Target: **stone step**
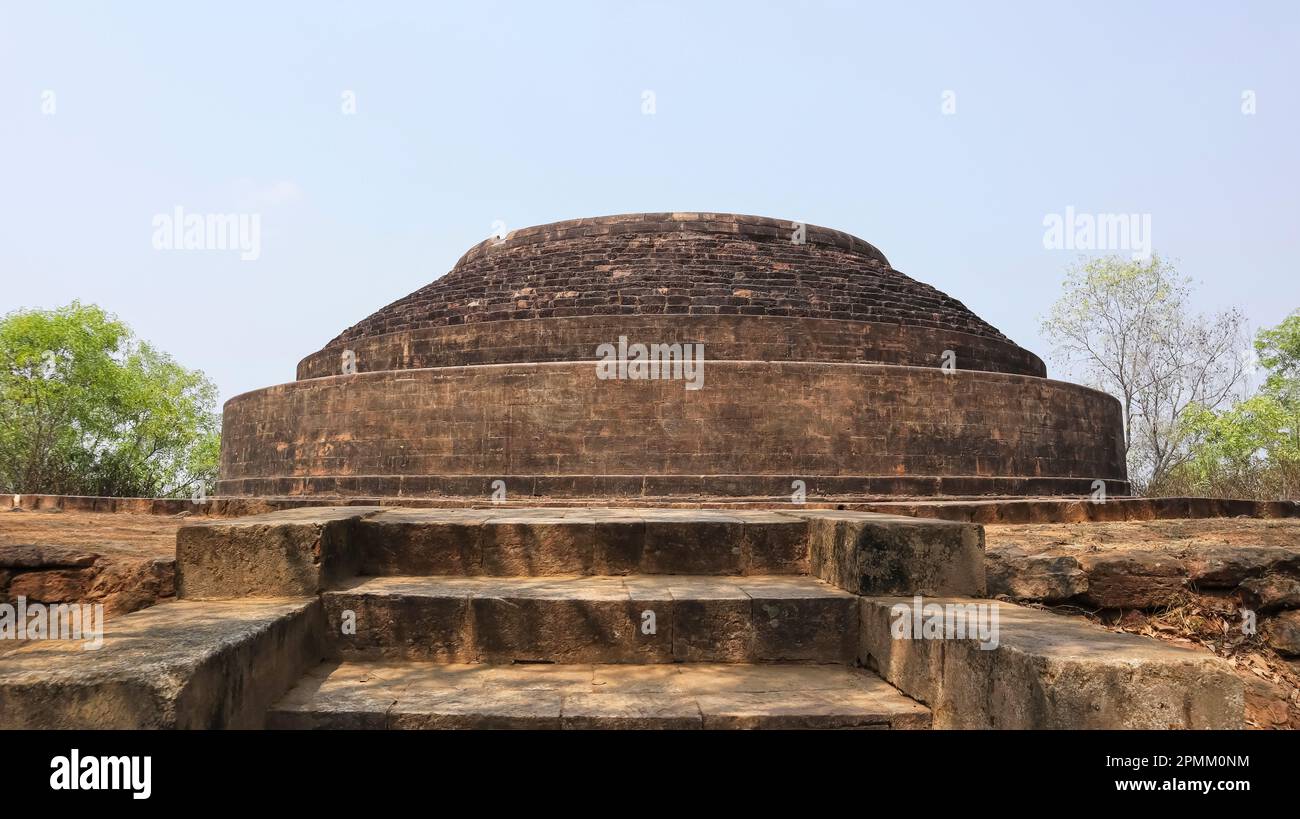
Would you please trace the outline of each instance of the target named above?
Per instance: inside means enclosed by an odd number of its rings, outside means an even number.
[[[319,600],[301,599],[165,603],[103,621],[102,643],[95,645],[87,639],[34,639],[0,657],[0,729],[67,729],[260,728],[267,708],[293,686],[307,670],[320,662],[322,618]]]
[[[323,594],[330,645],[337,656],[466,662],[540,661],[566,663],[627,663],[801,661],[852,663],[856,649],[858,624],[857,597],[814,578],[803,576],[760,576],[736,578],[709,576],[635,575],[528,578],[390,577],[356,578],[349,586]]]
[[[1084,620],[994,600],[953,597],[862,597],[859,660],[894,686],[932,708],[935,728],[1051,729],[1236,729],[1244,727],[1244,685],[1227,662],[1209,653],[1171,645],[1150,637],[1110,631]]]
[[[871,672],[846,666],[789,664],[759,665],[698,663],[663,665],[444,664],[421,662],[327,662],[309,672],[267,715],[267,727],[283,729],[476,729],[499,728],[563,729],[756,729],[921,729],[930,727],[929,709],[903,695]]]
[[[214,599],[312,595],[333,587],[353,576],[445,576],[536,577],[582,575],[691,575],[756,576],[813,574],[857,594],[927,593],[984,595],[983,536],[979,525],[856,512],[792,508],[780,511],[601,508],[565,509],[386,509],[375,507],[328,507],[293,509],[229,520],[210,520],[180,527],[177,536],[177,592],[181,598]]]
[[[290,509],[240,518],[208,520],[182,526],[177,533],[177,596],[196,600],[312,595],[355,575],[521,576],[658,574],[768,575],[809,573],[808,522],[796,514],[754,510],[728,512],[694,509],[385,509],[377,507],[345,506]]]
[[[802,574],[808,572],[807,523],[800,518],[775,512],[600,508],[591,509],[414,509],[386,511],[363,518],[357,528],[361,575],[473,575],[506,576],[657,574]]]

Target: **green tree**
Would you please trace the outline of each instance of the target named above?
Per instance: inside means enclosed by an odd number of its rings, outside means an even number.
[[[1295,312],[1276,327],[1258,332],[1254,346],[1260,364],[1267,374],[1259,392],[1221,412],[1199,406],[1186,415],[1186,435],[1192,442],[1190,460],[1170,476],[1166,492],[1270,498],[1295,498],[1300,495],[1300,311]]]
[[[1237,396],[1246,374],[1244,316],[1234,309],[1211,316],[1192,315],[1188,305],[1190,282],[1159,256],[1137,261],[1117,255],[1088,259],[1068,269],[1062,295],[1042,322],[1043,333],[1054,344],[1053,360],[1078,380],[1118,397],[1123,411],[1125,452],[1131,481],[1139,492],[1161,485],[1168,475],[1189,457],[1187,433],[1182,416],[1191,408],[1219,409]]]
[[[53,310],[16,311],[0,319],[0,492],[128,496],[175,496],[210,490],[217,470],[220,420],[215,411],[216,387],[201,372],[185,368],[147,343],[137,340],[127,325],[96,306],[77,303]]]

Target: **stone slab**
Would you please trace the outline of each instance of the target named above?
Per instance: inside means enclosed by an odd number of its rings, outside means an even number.
[[[639,575],[627,577],[595,576],[495,578],[485,577],[364,577],[324,595],[330,647],[338,656],[464,662],[529,661],[571,663],[796,660],[851,662],[856,651],[858,620],[855,596],[813,578],[793,576],[751,576],[731,578],[714,576]]]
[[[462,575],[529,576],[588,574],[802,574],[807,572],[807,525],[802,519],[774,512],[607,508],[508,508],[459,510],[449,509],[393,510],[366,517],[357,528],[361,551],[361,573],[375,575]]]
[[[809,547],[811,572],[828,582],[852,592],[865,595],[924,594],[982,595],[986,592],[983,529],[975,524],[849,511],[811,510],[797,513],[809,522]]]
[[[36,640],[0,657],[0,729],[261,728],[266,709],[320,659],[321,608],[318,599],[245,601],[176,601],[106,620],[102,647],[88,652],[80,640]]]
[[[1300,526],[1295,519],[1199,518],[1071,524],[994,525],[986,528],[988,594],[1023,601],[1072,604],[1105,609],[1152,609],[1174,604],[1195,593],[1216,595],[1242,587],[1241,596],[1267,598],[1281,589],[1278,578],[1300,576]]]
[[[552,728],[575,729],[929,728],[929,709],[902,694],[869,671],[844,666],[788,664],[758,665],[697,663],[670,665],[503,665],[422,663],[331,662],[314,669],[269,712],[268,725],[278,728]]]
[[[285,510],[235,519],[206,521],[181,527],[177,533],[176,583],[178,597],[193,599],[220,599],[314,595],[336,582],[356,574],[360,568],[360,554],[355,543],[354,528],[362,518],[380,510],[376,507],[324,507]]]
[[[1237,729],[1244,726],[1244,686],[1226,662],[1207,653],[1176,647],[1150,638],[1109,631],[1081,620],[1006,603],[968,598],[926,598],[924,604],[996,604],[999,624],[997,647],[983,651],[974,639],[895,639],[891,630],[894,606],[913,606],[914,598],[874,597],[861,599],[862,616],[860,662],[878,671],[881,677],[932,709],[935,728],[1045,729],[1130,728],[1150,729],[1181,728]]]
[[[404,510],[398,509],[370,516],[358,524],[356,532],[361,553],[360,572],[369,575],[451,575],[480,573],[482,568],[482,524],[488,519],[488,513],[476,510]]]
[[[1028,600],[1051,603],[1069,600],[1087,591],[1089,579],[1087,573],[1080,567],[1078,559],[1071,555],[1030,554],[1016,546],[986,552],[987,593],[991,596],[1005,596],[1015,600]]]
[[[1174,556],[1157,552],[1134,549],[1081,554],[1078,558],[1079,567],[1087,575],[1087,588],[1080,595],[1085,602],[1097,608],[1152,608],[1174,603],[1187,588],[1187,569],[1182,560]]]

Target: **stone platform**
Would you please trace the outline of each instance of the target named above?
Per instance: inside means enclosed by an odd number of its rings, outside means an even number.
[[[1241,727],[1242,683],[1215,657],[985,598],[983,530],[976,524],[837,510],[729,511],[602,509],[421,510],[326,506],[185,525],[177,535],[178,601],[110,619],[102,649],[85,652],[78,641],[36,641],[0,657],[0,727],[486,727],[609,728]],[[986,651],[964,639],[896,639],[890,629],[890,609],[920,595],[931,601],[998,605],[1002,629],[999,645]]]

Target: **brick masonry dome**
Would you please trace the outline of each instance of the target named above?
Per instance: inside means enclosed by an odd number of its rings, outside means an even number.
[[[515,231],[501,240],[487,239],[466,253],[446,276],[386,307],[341,334],[333,344],[389,332],[485,321],[603,315],[749,315],[872,321],[960,330],[986,338],[1006,339],[955,300],[892,269],[882,252],[849,234],[806,225],[802,245],[794,240],[797,224],[759,217],[713,214],[638,214],[567,221]]]
[[[892,268],[879,249],[847,233],[786,220],[712,213],[663,213],[587,218],[525,228],[472,247],[446,275],[370,315],[298,363],[297,381],[234,397],[225,405],[220,492],[228,495],[489,496],[493,481],[504,480],[512,497],[787,496],[797,480],[813,495],[943,495],[1084,493],[1101,480],[1114,495],[1127,492],[1118,401],[1107,395],[1047,378],[1041,359],[1011,342],[955,299]],[[594,365],[602,346],[623,340],[643,344],[701,345],[705,373],[697,390],[669,380],[602,379]]]
[[[587,358],[612,329],[634,329],[645,335],[686,335],[709,346],[711,358],[830,360],[937,366],[944,350],[953,350],[962,368],[1045,375],[1041,360],[1016,345],[953,298],[892,268],[879,249],[847,233],[806,224],[796,237],[799,223],[762,217],[707,213],[620,214],[518,229],[502,239],[487,239],[467,252],[445,276],[383,308],[348,329],[300,365],[299,378],[337,373],[343,349],[353,350],[360,370]],[[488,322],[516,322],[507,326],[477,327]]]

